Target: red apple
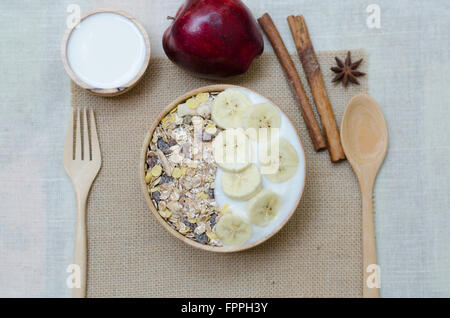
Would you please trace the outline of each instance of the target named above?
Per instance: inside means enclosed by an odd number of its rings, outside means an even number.
[[[165,32],[163,38],[163,48],[169,59],[179,66],[201,77],[214,78],[222,78],[242,74],[247,71],[254,58],[262,54],[264,48],[264,44],[261,32],[254,18],[248,8],[239,0],[186,0],[184,5],[180,7],[171,25]]]

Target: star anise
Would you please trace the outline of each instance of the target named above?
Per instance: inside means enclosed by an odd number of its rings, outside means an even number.
[[[358,82],[357,77],[365,75],[366,74],[357,70],[363,59],[361,59],[353,63],[352,64],[351,58],[351,54],[348,50],[347,56],[344,63],[337,57],[335,57],[336,62],[338,67],[332,67],[331,70],[337,74],[331,82],[336,82],[341,80],[346,88],[349,82],[359,85],[359,80]]]

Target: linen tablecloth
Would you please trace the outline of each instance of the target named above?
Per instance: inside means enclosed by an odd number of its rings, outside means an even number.
[[[285,18],[291,14],[304,14],[316,50],[329,50],[365,48],[371,58],[368,72],[370,93],[380,104],[389,126],[390,146],[388,155],[375,185],[376,230],[378,262],[381,267],[381,295],[385,297],[432,296],[450,296],[450,199],[450,148],[447,141],[450,130],[450,112],[448,108],[450,67],[450,4],[447,0],[421,1],[397,1],[379,0],[375,3],[351,0],[333,1],[293,0],[273,1],[245,0],[256,17],[267,11],[271,14],[291,53],[295,50]],[[68,4],[78,4],[82,11],[105,6],[125,9],[142,22],[150,36],[153,55],[162,55],[161,34],[169,24],[165,16],[174,15],[182,0],[146,1],[54,1],[1,1],[0,6],[0,72],[2,79],[0,92],[0,296],[71,296],[71,290],[66,287],[67,267],[72,261],[75,221],[75,204],[72,187],[62,168],[62,151],[70,104],[70,83],[60,61],[60,42],[64,31]],[[367,20],[373,13],[371,3],[380,9],[380,28],[371,28]],[[266,51],[272,50],[266,40]]]

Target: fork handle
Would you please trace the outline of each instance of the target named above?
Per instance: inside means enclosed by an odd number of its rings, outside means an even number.
[[[86,298],[87,268],[87,237],[86,214],[86,206],[88,194],[83,192],[77,195],[76,200],[77,205],[76,220],[76,228],[74,250],[74,264],[78,265],[80,270],[80,283],[79,287],[75,284],[73,291],[73,298]]]

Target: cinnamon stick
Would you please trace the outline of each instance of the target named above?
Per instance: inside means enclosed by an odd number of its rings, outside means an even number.
[[[299,103],[302,115],[304,120],[314,147],[315,151],[317,151],[327,148],[326,143],[307,97],[299,76],[294,64],[289,54],[277,29],[268,13],[265,13],[258,21],[269,40],[274,50],[283,69],[289,83]]]
[[[321,120],[323,130],[327,139],[330,157],[332,162],[337,162],[346,158],[341,143],[340,136],[331,104],[329,100],[316,54],[315,54],[306,24],[303,16],[289,16],[287,19],[295,45],[308,81],[316,108]]]

